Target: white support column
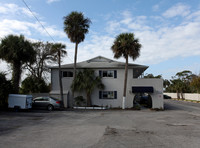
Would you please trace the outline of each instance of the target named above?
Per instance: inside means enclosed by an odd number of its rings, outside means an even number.
[[[123,97],[122,104],[122,109],[125,109],[125,103],[126,97]]]

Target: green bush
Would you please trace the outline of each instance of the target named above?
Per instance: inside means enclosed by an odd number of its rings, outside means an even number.
[[[6,74],[2,72],[0,72],[0,107],[2,108],[7,107],[7,101],[9,93],[12,93],[13,90],[11,81],[7,80],[6,78]]]
[[[78,107],[82,106],[85,106],[86,104],[86,102],[83,96],[78,96],[74,98],[75,102],[75,106],[80,106]]]
[[[22,83],[21,90],[20,88],[20,93],[24,94],[35,93],[48,93],[50,91],[50,87],[48,86],[44,80],[45,79],[41,79],[33,76],[28,76]]]

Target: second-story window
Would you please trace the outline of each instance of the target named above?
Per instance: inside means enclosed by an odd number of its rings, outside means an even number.
[[[112,70],[108,70],[110,71],[103,71],[103,77],[114,77],[114,71]]]
[[[69,71],[62,71],[62,77],[73,77],[73,72]]]
[[[102,77],[106,77],[117,78],[117,70],[100,70],[99,72],[99,76]]]

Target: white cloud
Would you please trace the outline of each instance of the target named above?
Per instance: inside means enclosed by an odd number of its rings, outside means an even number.
[[[114,37],[107,36],[102,35],[102,36],[94,34],[92,36],[92,40],[81,43],[79,47],[78,54],[82,56],[79,56],[80,59],[77,60],[81,61],[85,60],[101,55],[110,58],[114,57],[113,56],[113,54],[110,48],[111,48],[112,45],[114,40]],[[73,52],[74,50],[74,46],[72,50]]]
[[[159,9],[159,5],[157,4],[152,7],[153,11],[158,11]]]
[[[1,21],[0,26],[0,37],[3,37],[9,34],[24,34],[26,36],[30,36],[35,33],[38,33],[44,36],[48,36],[47,32],[43,29],[39,23],[34,23],[25,21],[11,20],[5,19]],[[46,25],[46,29],[50,34],[53,37],[57,37],[61,38],[66,37],[66,35],[63,31],[59,30],[54,26],[50,26]]]
[[[175,5],[170,8],[163,13],[162,15],[167,18],[172,18],[173,17],[180,16],[184,17],[188,15],[190,12],[190,7],[187,5],[180,3],[179,3]]]
[[[25,36],[29,36],[29,37],[34,34],[39,34],[43,36],[49,36],[48,34],[41,25],[37,22],[36,22],[35,18],[31,19],[32,20],[25,18],[22,19],[22,17],[26,16],[27,17],[33,17],[33,16],[29,10],[27,8],[18,6],[18,5],[10,3],[8,4],[4,4],[0,3],[0,16],[1,14],[0,22],[1,20],[0,27],[0,37],[3,37],[9,34],[24,34]],[[41,22],[52,37],[57,37],[61,38],[66,37],[65,33],[61,30],[57,29],[57,27],[55,26],[49,25],[46,23],[41,21]],[[36,13],[34,12],[32,13],[38,17],[41,17]],[[18,16],[23,16],[21,17]]]
[[[20,21],[16,20],[11,20],[5,19],[1,21],[0,26],[1,30],[0,31],[0,37],[3,37],[9,34],[15,34],[19,33],[27,35],[31,35],[30,26],[31,28],[34,24],[27,22]]]
[[[151,31],[137,32],[136,34],[139,38],[140,39],[143,46],[143,47],[141,51],[141,56],[138,60],[138,62],[145,63],[151,63],[153,64],[162,62],[171,58],[178,57],[187,57],[191,56],[200,55],[199,45],[200,39],[200,23],[196,23],[190,22],[192,23],[185,24],[185,25],[168,28],[161,28],[157,31]]]
[[[6,4],[4,4],[0,3],[0,14],[2,14],[10,16],[15,15],[15,16],[18,15],[24,15],[29,17],[33,17],[33,16],[30,11],[26,8],[22,7],[20,7],[17,5],[12,3]],[[36,12],[32,12],[33,14],[37,16],[38,14]]]
[[[59,0],[47,0],[47,3],[50,4],[51,3],[61,1]]]
[[[147,17],[145,16],[132,16],[131,12],[126,10],[127,11],[124,11],[118,16],[122,18],[120,19],[113,20],[113,19],[108,21],[107,24],[106,31],[110,34],[115,36],[120,33],[124,32],[128,32],[130,30],[150,30],[151,28],[150,26],[146,25],[147,19]]]
[[[196,21],[200,21],[200,10],[199,10],[195,12],[194,12],[187,16],[188,21],[189,20],[194,19]]]
[[[200,16],[196,14],[200,12],[198,10],[190,14],[188,12],[188,17],[179,22],[180,25],[174,25],[165,23],[166,20],[161,16],[156,16],[158,23],[162,23],[154,28],[149,25],[149,20],[151,21],[155,19],[155,17],[137,16],[132,16],[131,12],[126,11],[121,15],[121,19],[118,18],[110,20],[108,24],[110,24],[106,30],[111,30],[114,35],[121,33],[121,30],[128,30],[128,32],[133,32],[139,39],[143,47],[142,46],[141,52],[141,56],[135,61],[142,64],[154,64],[162,62],[171,58],[178,57],[188,57],[193,56],[200,55],[199,45],[200,41],[200,20],[196,19]],[[175,14],[178,15],[178,13]]]

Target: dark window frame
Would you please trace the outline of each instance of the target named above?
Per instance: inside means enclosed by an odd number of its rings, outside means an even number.
[[[103,78],[117,78],[117,70],[99,70],[99,76]]]
[[[66,78],[67,77],[73,77],[73,72],[71,71],[62,71],[62,77]]]
[[[99,91],[99,99],[117,99],[117,91]],[[112,93],[112,94],[111,95],[111,93]],[[107,97],[106,98],[106,96],[107,96]]]

